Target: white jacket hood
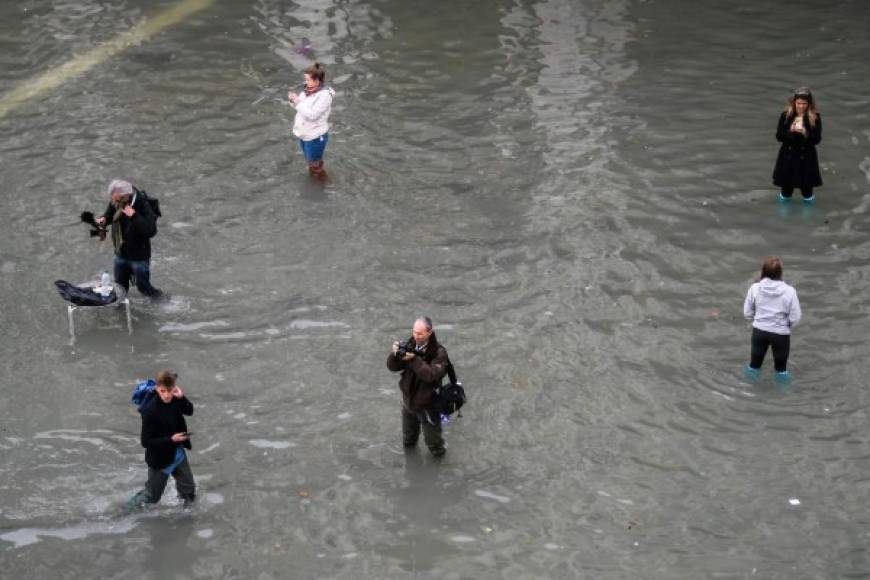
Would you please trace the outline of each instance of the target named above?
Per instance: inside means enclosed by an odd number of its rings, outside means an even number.
[[[781,280],[772,280],[768,278],[764,278],[750,287],[744,303],[744,316],[748,319],[753,321],[752,327],[778,334],[790,334],[792,328],[798,324],[802,315],[801,309],[795,289]]]

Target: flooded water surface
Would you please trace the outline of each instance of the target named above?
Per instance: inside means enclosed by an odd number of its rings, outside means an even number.
[[[647,0],[414,1],[252,0],[27,1],[0,4],[0,211],[7,221],[0,252],[3,373],[0,407],[0,565],[8,578],[373,578],[818,579],[870,577],[866,506],[870,500],[867,372],[870,145],[867,6],[857,1],[734,4]],[[152,281],[172,297],[154,305],[132,290],[132,335],[121,311],[76,312],[74,340],[54,280],[91,280],[111,264],[111,245],[91,238],[77,216],[104,208],[106,184],[117,176],[159,197],[163,214],[153,246]],[[392,340],[405,338],[419,315],[430,315],[471,397],[461,416],[445,426],[449,453],[437,463],[423,445],[408,455],[401,449],[398,380],[384,365]],[[200,490],[196,508],[183,511],[170,485],[159,507],[129,516],[120,507],[145,481],[139,417],[129,399],[134,384],[170,367],[196,406],[191,464]],[[742,380],[750,339],[741,303],[764,255],[780,255],[805,313],[792,338],[791,385],[775,385],[769,360],[757,385]],[[824,182],[814,206],[778,204],[770,178],[776,154],[775,122],[794,86],[812,86],[825,122],[819,152]],[[311,182],[292,130],[293,114],[285,99],[313,58],[323,63],[336,94],[326,159],[329,183]]]

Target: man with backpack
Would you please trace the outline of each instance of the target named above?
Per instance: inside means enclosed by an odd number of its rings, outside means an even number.
[[[131,277],[135,278],[136,288],[144,295],[154,299],[162,298],[164,293],[150,284],[151,239],[157,232],[156,221],[159,216],[159,206],[142,191],[134,187],[130,182],[116,179],[109,184],[108,191],[111,200],[103,216],[96,218],[96,223],[101,226],[105,225],[111,227],[111,237],[115,252],[114,263],[114,281],[128,291]]]
[[[442,433],[440,412],[436,407],[436,394],[448,369],[449,361],[446,349],[438,342],[433,330],[431,318],[423,317],[417,319],[414,323],[411,337],[403,343],[394,342],[386,363],[389,370],[395,372],[401,371],[399,385],[402,395],[402,418],[403,444],[407,448],[416,446],[421,429],[427,446],[434,457],[441,457],[447,452]]]
[[[174,477],[178,494],[186,506],[195,501],[195,482],[185,451],[191,449],[190,437],[184,416],[192,416],[193,406],[176,382],[177,375],[169,371],[161,371],[154,380],[139,386],[134,393],[134,402],[140,402],[139,411],[142,419],[141,444],[146,450],[145,459],[148,469],[148,478],[144,488],[130,500],[129,507],[136,508],[159,502],[170,476]]]

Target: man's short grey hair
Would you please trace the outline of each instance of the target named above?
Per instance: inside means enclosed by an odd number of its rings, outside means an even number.
[[[116,179],[111,181],[107,189],[107,192],[110,196],[116,193],[123,195],[133,195],[133,187],[131,183],[124,180]]]
[[[415,320],[415,324],[419,322],[420,323],[421,323],[425,326],[428,331],[432,330],[433,326],[432,319],[427,316],[422,316],[424,317],[420,317]]]

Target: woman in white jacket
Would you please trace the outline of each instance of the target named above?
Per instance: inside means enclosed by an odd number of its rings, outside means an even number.
[[[290,103],[296,110],[293,129],[294,134],[300,139],[300,146],[308,164],[310,175],[317,177],[325,177],[325,172],[323,166],[323,154],[328,141],[328,136],[329,127],[328,120],[335,91],[324,83],[325,79],[325,69],[317,62],[304,70],[305,85],[303,91],[296,95],[292,90],[288,94],[288,99]]]
[[[801,320],[801,309],[795,289],[782,281],[783,266],[781,261],[777,256],[766,257],[762,264],[760,279],[749,288],[744,304],[744,317],[752,321],[751,359],[746,371],[747,378],[757,378],[768,347],[772,348],[777,381],[787,382],[790,376],[787,370],[787,362],[789,354],[791,329]]]

